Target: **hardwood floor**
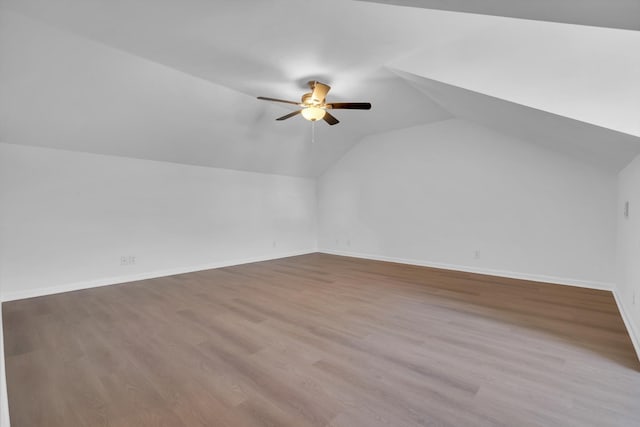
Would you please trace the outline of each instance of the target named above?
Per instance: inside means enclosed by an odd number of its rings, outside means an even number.
[[[297,257],[3,303],[6,365],[12,426],[226,426],[230,427],[257,426],[397,427],[407,426],[640,426],[640,367],[610,292],[567,287],[320,254]]]

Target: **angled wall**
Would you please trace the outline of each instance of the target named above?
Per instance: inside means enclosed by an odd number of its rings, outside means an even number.
[[[614,278],[616,176],[559,153],[492,131],[463,120],[446,120],[438,123],[410,128],[366,138],[323,175],[318,182],[319,212],[319,249],[323,251],[539,280],[611,289]]]

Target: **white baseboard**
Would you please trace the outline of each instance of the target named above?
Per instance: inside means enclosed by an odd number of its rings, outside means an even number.
[[[4,350],[4,340],[2,318],[2,308],[0,304],[0,427],[10,427],[10,423],[6,377],[5,365]]]
[[[614,288],[613,293],[617,306],[623,320],[629,336],[631,340],[637,356],[640,362],[640,336],[636,330],[631,319],[627,313],[624,306],[622,299]]]
[[[13,292],[9,292],[1,296],[1,301],[10,301],[35,297],[72,291],[117,284],[163,277],[218,268],[244,264],[272,260],[318,252],[316,248],[312,248],[307,250],[281,253],[249,258],[228,260],[202,265],[185,267],[120,276],[116,276],[87,281],[77,282],[48,287],[44,287]]]
[[[580,287],[592,289],[612,291],[614,287],[612,283],[601,282],[542,275],[491,269],[460,265],[435,262],[420,260],[399,258],[373,254],[367,254],[344,251],[331,250],[327,249],[319,249],[319,252],[324,253],[366,259],[391,262],[412,265],[467,272],[495,276],[546,283],[564,285]]]

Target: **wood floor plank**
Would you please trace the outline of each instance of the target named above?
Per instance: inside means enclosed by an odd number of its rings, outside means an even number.
[[[313,254],[3,303],[6,369],[12,427],[65,426],[205,426],[238,427],[285,426],[341,427],[458,426],[640,426],[640,367],[611,292],[321,254]]]

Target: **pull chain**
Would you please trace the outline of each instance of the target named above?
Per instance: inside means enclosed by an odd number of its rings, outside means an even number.
[[[311,140],[312,144],[315,143],[315,121],[312,121],[311,136],[312,136]]]

